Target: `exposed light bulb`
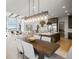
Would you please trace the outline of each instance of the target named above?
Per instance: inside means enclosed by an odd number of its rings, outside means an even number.
[[[41,20],[43,20],[43,17],[41,15]]]
[[[45,19],[47,19],[47,16],[44,16]]]

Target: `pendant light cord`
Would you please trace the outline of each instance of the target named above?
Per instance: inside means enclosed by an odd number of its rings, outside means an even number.
[[[34,8],[35,10],[34,4],[34,0],[33,1],[33,16],[34,14]]]
[[[40,1],[38,0],[38,14],[39,12]]]
[[[30,15],[30,0],[29,1],[29,17]]]

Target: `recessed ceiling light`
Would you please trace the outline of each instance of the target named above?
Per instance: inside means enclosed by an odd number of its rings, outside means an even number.
[[[63,7],[62,5],[62,8],[66,8],[65,4]]]
[[[67,13],[67,15],[70,15],[70,13]]]
[[[66,11],[65,9],[65,13],[68,13],[67,9]]]

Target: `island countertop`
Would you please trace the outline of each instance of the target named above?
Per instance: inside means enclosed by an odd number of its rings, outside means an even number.
[[[44,35],[49,36],[54,35],[60,33],[58,32],[51,32],[53,33],[48,32],[46,33],[35,33],[38,35],[42,35],[43,36]]]

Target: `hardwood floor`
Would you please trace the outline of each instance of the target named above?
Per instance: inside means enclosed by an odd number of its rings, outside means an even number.
[[[56,55],[57,54],[65,58],[67,57],[67,54],[69,50],[72,46],[72,40],[66,39],[61,37],[60,41],[56,43],[60,44],[60,48],[56,51]]]
[[[68,52],[70,47],[72,46],[72,40],[61,38],[60,42],[59,40],[60,48],[64,50],[64,52]]]

